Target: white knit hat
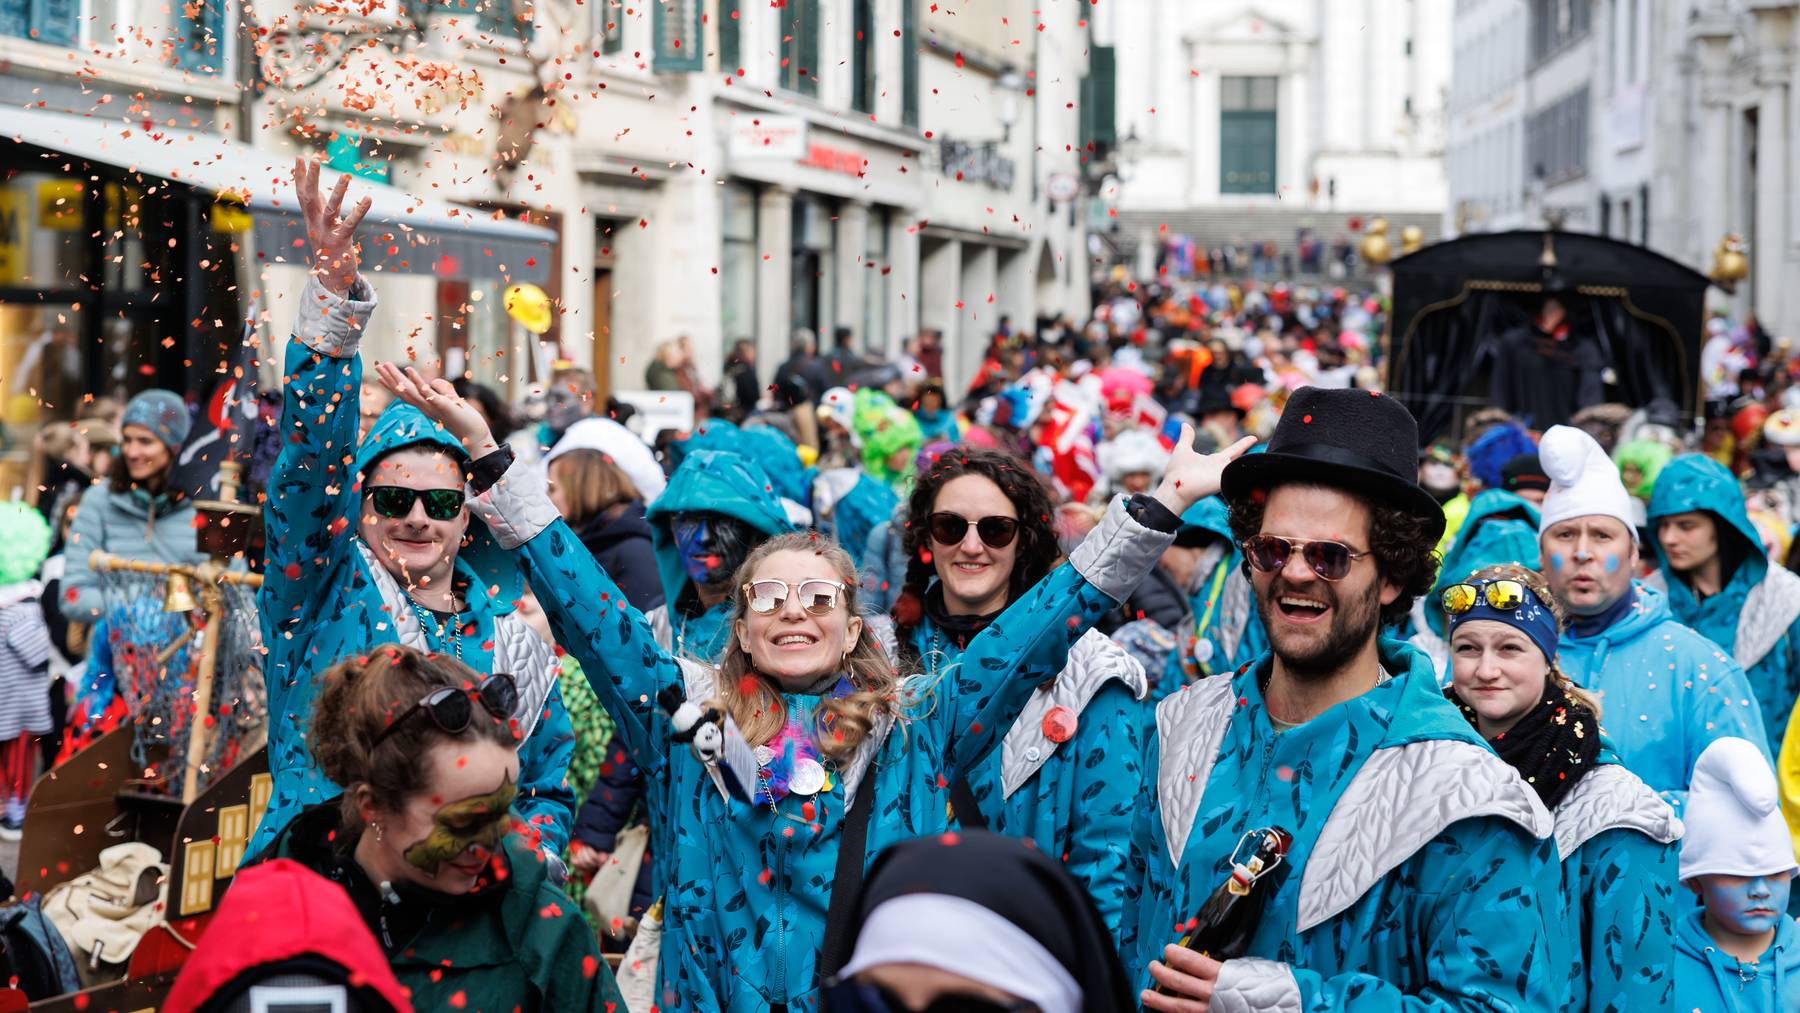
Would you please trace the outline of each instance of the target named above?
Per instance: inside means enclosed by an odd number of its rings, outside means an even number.
[[[1724,737],[1710,743],[1697,759],[1682,820],[1686,830],[1679,857],[1679,880],[1686,881],[1697,876],[1715,874],[1752,877],[1770,875],[1798,868],[1787,824],[1780,811],[1777,779],[1767,760],[1754,744],[1742,738]]]
[[[1539,443],[1539,455],[1544,471],[1552,481],[1541,507],[1540,535],[1561,521],[1586,516],[1606,516],[1616,518],[1636,537],[1632,497],[1625,489],[1616,465],[1594,439],[1583,430],[1558,424],[1546,431]]]

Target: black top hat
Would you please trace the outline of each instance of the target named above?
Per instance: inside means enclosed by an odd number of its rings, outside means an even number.
[[[1264,453],[1244,455],[1227,466],[1221,479],[1224,498],[1238,501],[1256,489],[1297,482],[1330,485],[1404,510],[1428,522],[1432,540],[1440,538],[1446,521],[1440,505],[1417,483],[1418,433],[1415,420],[1400,402],[1374,391],[1303,387],[1292,393]]]

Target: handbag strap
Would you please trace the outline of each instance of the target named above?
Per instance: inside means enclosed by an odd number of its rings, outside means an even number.
[[[848,963],[851,923],[865,872],[867,832],[872,811],[877,807],[874,776],[865,776],[861,782],[862,806],[851,805],[846,817],[839,845],[834,881],[826,918],[825,940],[820,962],[820,981],[828,980]]]
[[[953,816],[961,827],[968,829],[988,829],[988,823],[976,799],[966,774],[959,774],[950,786],[950,803]]]

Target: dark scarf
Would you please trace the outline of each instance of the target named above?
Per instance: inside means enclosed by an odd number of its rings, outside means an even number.
[[[947,640],[953,643],[959,650],[966,649],[969,643],[1000,615],[999,611],[987,614],[952,614],[947,611],[942,584],[934,583],[927,591],[924,601],[925,616]]]
[[[1584,638],[1590,638],[1609,628],[1623,616],[1636,603],[1637,597],[1634,585],[1604,612],[1590,616],[1573,616],[1571,625],[1574,635]]]
[[[1547,809],[1553,810],[1596,764],[1600,753],[1599,723],[1591,709],[1570,697],[1563,688],[1550,681],[1544,698],[1511,728],[1488,742],[1504,762],[1513,767],[1537,794]],[[1476,728],[1477,714],[1456,695],[1453,687],[1447,687],[1444,694]]]

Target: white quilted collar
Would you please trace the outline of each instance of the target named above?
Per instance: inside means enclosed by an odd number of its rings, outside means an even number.
[[[1759,663],[1787,632],[1796,618],[1800,618],[1800,576],[1785,568],[1771,563],[1767,575],[1747,595],[1737,626],[1732,654],[1741,667],[1747,670]]]
[[[1659,843],[1668,844],[1680,839],[1684,829],[1672,807],[1622,764],[1602,763],[1587,773],[1565,797],[1554,812],[1555,833],[1560,860],[1566,861],[1591,839],[1603,832],[1614,829],[1632,829]]]
[[[1055,679],[1038,687],[1004,737],[1002,747],[1002,794],[1006,799],[1025,784],[1055,752],[1060,744],[1050,739],[1044,729],[1044,718],[1053,707],[1067,708],[1079,720],[1094,697],[1108,682],[1116,680],[1128,688],[1136,700],[1146,698],[1150,684],[1141,663],[1108,638],[1094,630],[1087,631],[1070,650],[1067,664]]]

